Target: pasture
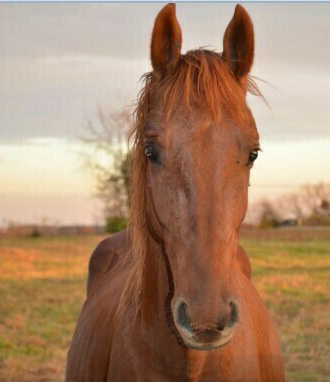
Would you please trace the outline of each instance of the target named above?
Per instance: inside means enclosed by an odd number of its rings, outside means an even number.
[[[68,237],[12,238],[1,238],[1,381],[6,382],[54,382],[63,381],[66,355],[78,315],[85,296],[87,266],[90,253],[103,236],[74,236]],[[279,330],[285,359],[287,382],[326,382],[330,374],[330,239],[330,231],[286,229],[286,230],[243,231],[241,242],[248,252],[252,263],[254,284],[269,308]]]

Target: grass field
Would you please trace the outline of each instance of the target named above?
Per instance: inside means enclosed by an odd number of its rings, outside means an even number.
[[[63,381],[66,355],[76,320],[85,296],[87,263],[91,252],[102,236],[79,236],[79,237],[25,238],[4,238],[1,242],[1,303],[2,307],[1,324],[1,381],[6,382],[48,382]],[[286,365],[287,382],[328,382],[330,378],[330,232],[298,232],[292,231],[263,231],[243,234],[242,243],[249,253],[252,262],[254,283],[268,306],[276,322],[280,332]]]

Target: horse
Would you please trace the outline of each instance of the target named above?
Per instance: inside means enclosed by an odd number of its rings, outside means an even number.
[[[251,169],[260,149],[259,137],[254,119],[246,101],[247,92],[261,95],[249,74],[254,60],[254,34],[252,21],[244,8],[238,4],[224,35],[222,53],[206,49],[198,49],[181,54],[182,34],[177,18],[174,4],[167,4],[156,17],[151,40],[151,57],[152,71],[145,75],[135,112],[133,157],[132,162],[131,218],[129,228],[104,240],[97,246],[90,259],[86,299],[79,317],[68,355],[66,375],[66,382],[184,382],[283,382],[285,378],[279,337],[275,326],[265,306],[251,282],[251,269],[248,256],[239,243],[239,230],[247,210],[249,178]]]

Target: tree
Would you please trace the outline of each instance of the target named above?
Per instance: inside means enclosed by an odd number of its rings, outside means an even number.
[[[302,187],[302,201],[305,205],[309,212],[310,213],[319,213],[321,208],[322,208],[322,204],[330,203],[330,183],[325,183],[321,182],[316,184],[306,185]]]
[[[275,204],[268,200],[263,200],[259,203],[260,215],[260,222],[259,224],[260,228],[267,228],[276,227],[279,225],[280,219],[278,211],[276,209]]]
[[[320,183],[313,185],[308,185],[303,188],[304,201],[310,213],[304,217],[304,224],[309,225],[330,225],[330,183]]]
[[[285,194],[279,197],[277,201],[278,208],[283,212],[281,218],[284,219],[288,217],[288,216],[293,217],[300,221],[308,214],[307,208],[303,200],[303,194],[300,192],[296,192],[298,193]]]
[[[131,164],[130,152],[125,142],[133,121],[127,111],[113,112],[106,113],[101,109],[99,109],[94,119],[87,122],[87,134],[81,139],[88,146],[88,153],[85,153],[85,165],[91,172],[96,182],[96,187],[95,196],[102,201],[104,208],[104,213],[107,229],[109,231],[116,231],[124,228],[129,216],[130,192]]]
[[[307,219],[311,216],[323,215],[324,211],[323,206],[330,202],[330,184],[322,183],[303,185],[298,192],[286,195],[279,198],[278,203],[281,207],[282,210],[288,214],[294,215],[297,219],[302,221]]]

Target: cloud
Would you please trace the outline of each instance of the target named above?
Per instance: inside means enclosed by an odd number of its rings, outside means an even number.
[[[0,117],[2,142],[23,141],[29,138],[46,136],[57,137],[68,137],[72,138],[82,134],[86,123],[86,119],[92,117],[99,104],[111,109],[121,108],[129,104],[135,98],[139,88],[139,79],[141,74],[149,69],[147,60],[136,60],[131,63],[127,60],[108,57],[62,56],[64,57],[54,57],[26,59],[14,58],[7,60],[4,69],[5,74],[0,96],[3,112]]]
[[[86,119],[92,116],[98,105],[110,108],[120,108],[135,99],[139,89],[139,77],[150,69],[149,56],[149,40],[155,16],[163,4],[59,4],[1,4],[2,32],[0,36],[0,45],[2,60],[0,75],[2,79],[0,90],[0,117],[2,142],[16,142],[35,137],[74,137],[82,133]],[[326,103],[330,95],[330,74],[328,66],[330,61],[330,49],[323,49],[327,44],[326,38],[330,35],[329,8],[326,4],[245,4],[255,24],[256,52],[254,74],[270,82],[276,89],[260,85],[272,108],[272,113],[262,103],[251,98],[250,102],[263,137],[270,140],[306,139],[329,136],[329,116]],[[184,50],[210,44],[222,51],[222,35],[234,11],[234,4],[178,4],[177,12],[183,31]]]

